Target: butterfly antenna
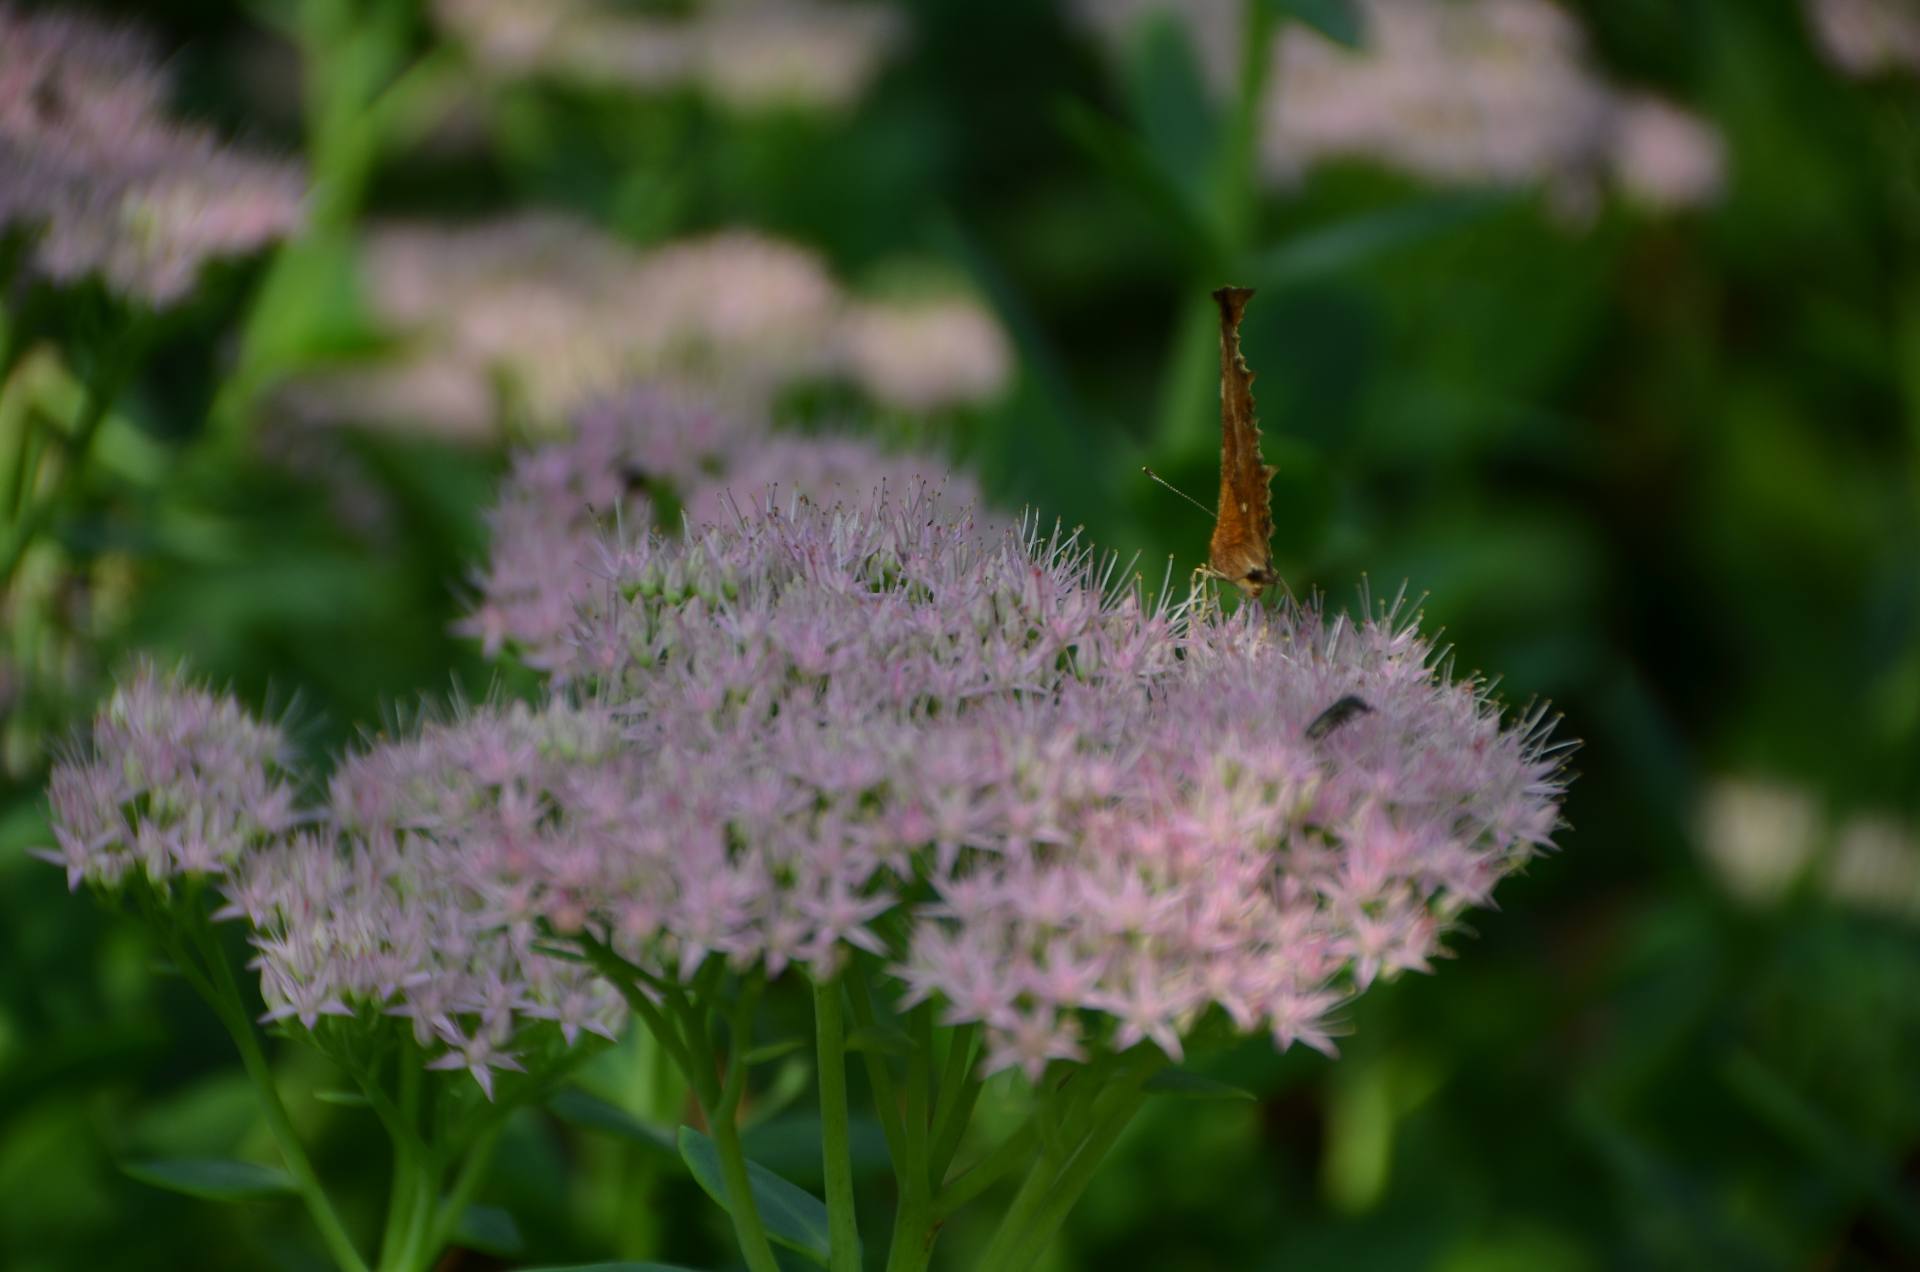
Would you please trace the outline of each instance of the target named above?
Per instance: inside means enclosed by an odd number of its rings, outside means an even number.
[[[1141,471],[1151,480],[1159,484],[1202,511],[1211,520],[1215,519],[1214,513],[1201,503],[1163,478],[1150,467],[1143,465]]]

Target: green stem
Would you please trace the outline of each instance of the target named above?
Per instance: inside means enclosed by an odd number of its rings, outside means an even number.
[[[747,1163],[736,1122],[729,1117],[710,1122],[713,1140],[720,1156],[729,1200],[728,1208],[742,1254],[752,1272],[778,1272],[778,1267],[752,1195]]]
[[[399,1097],[397,1105],[381,1087],[377,1073],[359,1075],[361,1088],[387,1131],[394,1151],[388,1214],[382,1237],[379,1265],[383,1272],[406,1272],[406,1242],[422,1199],[420,1158],[424,1148],[417,1135],[420,1089],[423,1076],[416,1058],[402,1053],[396,1063]]]
[[[1274,16],[1271,0],[1242,0],[1241,61],[1237,95],[1227,137],[1219,198],[1221,238],[1231,261],[1240,254],[1251,236],[1255,196],[1255,170],[1261,109],[1274,59]]]
[[[4,593],[27,550],[51,520],[55,511],[84,475],[85,462],[100,427],[122,387],[135,357],[128,350],[110,366],[102,369],[88,385],[80,413],[69,436],[64,439],[66,465],[56,489],[28,505],[0,545],[0,593]]]
[[[223,952],[202,919],[190,921],[190,934],[200,948],[211,976],[209,1002],[233,1039],[246,1072],[257,1091],[264,1119],[297,1189],[337,1267],[344,1272],[367,1272],[367,1265],[355,1249],[300,1142],[280,1096],[238,986]]]
[[[888,1272],[919,1272],[930,1260],[933,1242],[929,1165],[930,1107],[933,1101],[931,1069],[932,1057],[931,1007],[923,1003],[910,1012],[912,1047],[909,1053],[903,1122],[904,1157],[895,1167],[900,1193],[887,1265]]]
[[[445,1200],[440,1205],[429,1233],[428,1256],[436,1255],[444,1247],[486,1176],[503,1126],[497,1122],[474,1140]]]
[[[860,1272],[860,1246],[854,1194],[849,1135],[849,1115],[844,1046],[844,1019],[841,987],[837,979],[813,984],[822,1134],[823,1167],[830,1236],[830,1272]]]
[[[710,1133],[721,1161],[727,1197],[727,1210],[733,1224],[736,1240],[751,1272],[778,1272],[778,1267],[753,1195],[747,1163],[735,1114],[744,1088],[744,1055],[748,1045],[746,1025],[751,1019],[752,998],[744,991],[735,1009],[727,1076],[724,1087],[715,1082],[715,1057],[703,1012],[683,998],[674,1002],[696,1070],[687,1075],[707,1115]]]

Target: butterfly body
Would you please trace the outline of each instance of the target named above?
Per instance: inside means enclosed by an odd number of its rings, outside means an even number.
[[[1215,528],[1210,541],[1208,573],[1232,583],[1252,598],[1280,580],[1273,567],[1270,544],[1273,527],[1269,486],[1275,470],[1264,463],[1259,450],[1260,434],[1252,391],[1254,376],[1242,353],[1239,329],[1245,306],[1254,293],[1250,288],[1223,287],[1211,293],[1221,314],[1221,476]]]

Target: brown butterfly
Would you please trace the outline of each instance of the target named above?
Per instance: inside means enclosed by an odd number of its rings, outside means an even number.
[[[1269,485],[1276,471],[1264,463],[1259,450],[1260,434],[1252,391],[1254,376],[1242,354],[1239,328],[1246,304],[1255,293],[1251,288],[1223,287],[1211,293],[1221,314],[1221,416],[1222,448],[1220,489],[1207,573],[1235,584],[1252,598],[1280,580],[1273,567],[1270,543],[1273,527]]]

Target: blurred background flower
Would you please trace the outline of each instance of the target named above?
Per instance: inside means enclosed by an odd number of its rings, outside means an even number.
[[[32,14],[0,7],[0,227],[23,226],[32,242],[32,263],[44,276],[62,283],[98,275],[112,290],[153,305],[175,304],[191,290],[204,263],[218,257],[251,252],[293,231],[301,216],[303,181],[296,167],[224,147],[208,130],[172,119],[167,110],[169,87],[155,51],[134,31],[65,14]]]

